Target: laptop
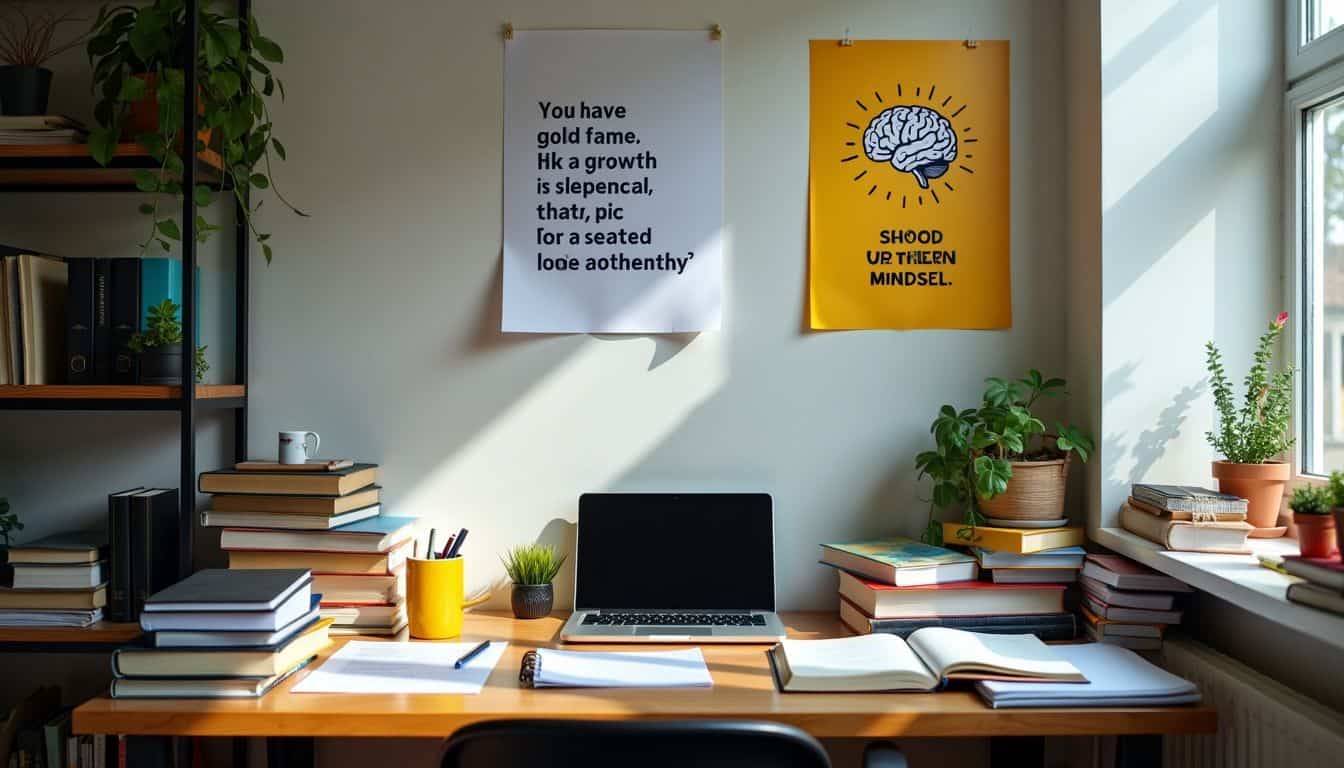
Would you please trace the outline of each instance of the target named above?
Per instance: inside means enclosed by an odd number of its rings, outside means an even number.
[[[601,493],[581,495],[578,514],[574,611],[560,634],[564,642],[696,643],[773,642],[785,637],[784,625],[774,611],[773,509],[770,495],[750,493],[630,494]]]

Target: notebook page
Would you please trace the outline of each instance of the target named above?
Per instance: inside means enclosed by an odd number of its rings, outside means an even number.
[[[992,635],[939,627],[928,627],[916,631],[909,636],[908,642],[917,654],[937,673],[944,677],[961,671],[982,670],[1010,675],[1046,677],[1056,679],[1083,679],[1077,668],[1033,635]]]
[[[865,689],[888,690],[916,686],[922,689],[932,689],[938,685],[939,679],[899,636],[885,634],[870,634],[851,637],[815,640],[785,640],[781,643],[791,676],[787,686],[791,690],[844,690],[862,682]]]
[[[710,687],[713,683],[702,653],[698,647],[682,650],[641,652],[571,651],[543,648],[537,650],[537,665],[534,681],[535,687]]]
[[[478,694],[507,647],[508,642],[496,641],[460,669],[454,668],[454,662],[477,645],[473,642],[394,642],[350,641],[292,688],[292,693],[413,694],[422,693],[445,694]]]
[[[1075,664],[1090,681],[1084,684],[1070,683],[986,681],[977,682],[976,687],[992,706],[1143,706],[1191,703],[1199,701],[1199,691],[1194,684],[1152,664],[1130,650],[1111,645],[1095,643],[1055,646],[1060,655]]]

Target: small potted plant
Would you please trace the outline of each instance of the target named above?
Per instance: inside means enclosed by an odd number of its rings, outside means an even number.
[[[960,508],[965,525],[958,534],[970,541],[974,526],[985,522],[986,516],[1018,523],[1063,519],[1068,466],[1073,454],[1086,462],[1093,449],[1092,439],[1077,428],[1056,422],[1057,433],[1048,435],[1045,423],[1030,410],[1042,399],[1065,395],[1066,382],[1059,378],[1046,378],[1035,368],[1022,379],[989,378],[979,407],[961,410],[945,404],[931,426],[936,449],[918,454],[915,461],[920,477],[929,476],[933,481],[930,517],[922,540],[932,544],[942,544],[942,527],[934,518],[934,510]]]
[[[63,42],[58,40],[58,28],[64,24],[83,21],[68,10],[25,8],[25,3],[0,3],[0,116],[46,115],[53,73],[44,65],[57,55],[81,44],[86,37],[82,34]]]
[[[513,583],[511,595],[511,605],[515,616],[520,619],[536,619],[550,615],[554,599],[553,580],[566,560],[552,545],[532,544],[516,547],[508,551],[502,559],[507,574]]]
[[[1293,490],[1289,503],[1298,532],[1299,547],[1303,557],[1322,558],[1332,557],[1336,549],[1336,530],[1335,521],[1331,514],[1336,502],[1331,488],[1316,486],[1302,486]]]
[[[1344,473],[1335,471],[1330,474],[1329,485],[1332,495],[1334,528],[1336,537],[1336,550],[1344,556]]]
[[[1277,524],[1285,487],[1290,475],[1290,465],[1278,458],[1294,444],[1290,426],[1295,369],[1291,366],[1272,372],[1270,368],[1276,342],[1286,326],[1289,314],[1281,311],[1260,337],[1250,369],[1245,378],[1245,391],[1239,409],[1217,346],[1211,341],[1206,343],[1206,358],[1218,423],[1216,431],[1207,432],[1207,441],[1225,459],[1213,461],[1212,470],[1221,491],[1246,499],[1248,503],[1247,520],[1255,529],[1250,535],[1259,539],[1282,536],[1285,530]]]
[[[8,550],[12,544],[12,533],[24,529],[24,525],[19,519],[17,513],[12,512],[10,505],[6,497],[0,497],[0,542],[0,554],[4,554],[0,561],[0,585],[9,586],[13,584],[13,569],[8,560]]]
[[[139,356],[141,376],[141,383],[177,386],[182,384],[182,330],[179,314],[180,307],[169,298],[159,304],[150,307],[146,329],[133,334],[129,341],[129,348]],[[194,381],[200,384],[210,367],[205,355],[206,346],[198,346],[195,351],[194,370]]]

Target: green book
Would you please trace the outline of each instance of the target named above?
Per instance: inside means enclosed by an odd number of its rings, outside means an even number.
[[[823,545],[821,562],[880,583],[898,586],[916,586],[974,580],[978,575],[978,564],[973,556],[946,548],[929,545],[903,537],[885,538]]]

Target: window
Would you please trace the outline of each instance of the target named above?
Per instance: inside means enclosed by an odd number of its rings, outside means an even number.
[[[1322,63],[1314,73],[1291,81],[1287,98],[1288,213],[1290,310],[1300,320],[1291,326],[1296,336],[1288,343],[1292,357],[1301,370],[1296,416],[1298,444],[1297,463],[1300,474],[1325,475],[1332,469],[1344,469],[1344,46],[1337,55],[1322,46],[1311,53]],[[1290,21],[1294,12],[1302,14],[1301,29],[1306,42],[1298,52],[1307,52],[1313,47],[1344,42],[1344,24],[1344,0],[1288,0]]]

